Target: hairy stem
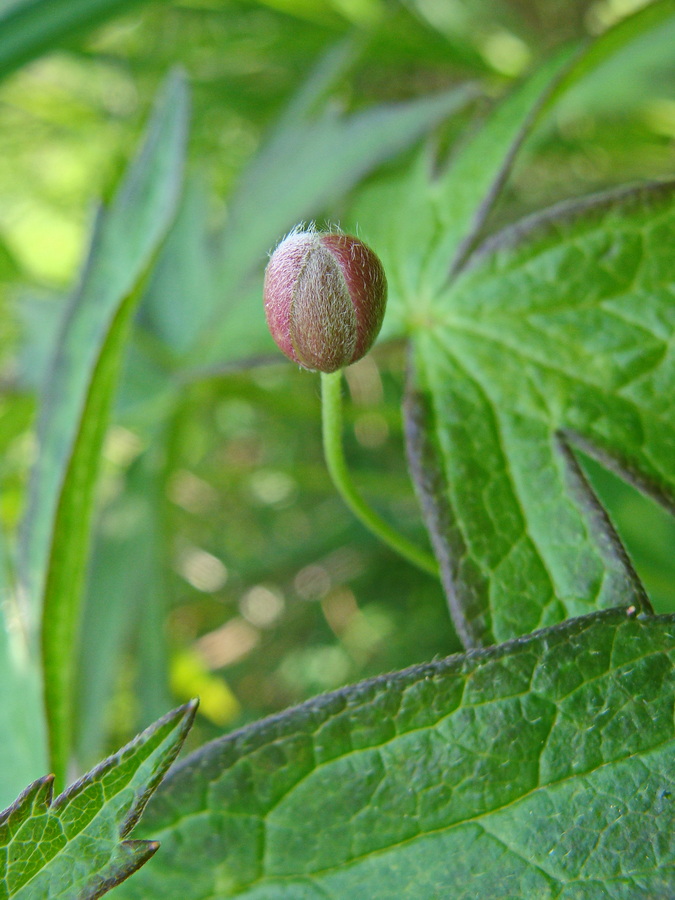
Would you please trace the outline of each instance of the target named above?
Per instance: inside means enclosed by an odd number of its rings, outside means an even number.
[[[349,508],[365,527],[407,560],[429,574],[438,577],[439,571],[435,558],[400,534],[367,505],[353,485],[343,452],[342,433],[343,420],[341,370],[330,374],[321,373],[322,395],[322,421],[324,452],[328,471],[336,488]]]

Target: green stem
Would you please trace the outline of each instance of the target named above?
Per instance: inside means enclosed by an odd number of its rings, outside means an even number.
[[[346,504],[363,525],[407,560],[426,572],[437,577],[440,572],[435,559],[396,531],[364,502],[353,485],[343,452],[342,435],[343,424],[341,370],[330,374],[321,373],[322,395],[322,420],[324,451],[327,467],[334,484]]]

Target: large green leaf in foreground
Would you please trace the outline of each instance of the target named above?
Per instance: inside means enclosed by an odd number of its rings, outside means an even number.
[[[675,191],[672,185],[656,185],[553,209],[496,237],[475,256],[468,269],[431,306],[428,327],[414,336],[416,374],[407,415],[411,461],[444,574],[456,625],[466,643],[493,643],[601,607],[645,603],[642,589],[605,514],[594,499],[569,448],[576,444],[598,455],[675,509],[675,353],[672,342],[675,331]]]
[[[148,799],[177,755],[194,718],[196,705],[194,701],[164,717],[54,800],[51,799],[53,776],[46,776],[28,787],[12,806],[0,814],[0,898],[18,900],[91,900],[102,895],[141,866],[158,849],[155,841],[124,841],[140,816]]]
[[[503,898],[640,900],[675,895],[675,808],[671,796],[675,767],[675,617],[640,618],[634,613],[614,610],[600,612],[492,649],[455,656],[338,691],[215,742],[190,757],[170,774],[147,809],[142,832],[162,841],[161,853],[116,892],[116,898],[245,898],[249,900],[342,900],[346,898]]]

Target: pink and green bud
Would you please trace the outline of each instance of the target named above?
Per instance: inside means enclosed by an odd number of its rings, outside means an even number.
[[[339,233],[325,233],[309,231],[292,233],[280,243],[272,255],[265,274],[264,297],[266,319],[273,338],[287,357],[305,368],[330,373],[356,362],[368,352],[380,331],[386,306],[387,284],[382,264],[372,250],[355,237]]]

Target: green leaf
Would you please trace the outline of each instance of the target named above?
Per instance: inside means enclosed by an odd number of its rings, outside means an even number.
[[[139,311],[140,324],[157,338],[177,358],[189,349],[206,325],[213,310],[215,289],[213,256],[209,251],[209,238],[207,226],[209,216],[208,199],[204,184],[193,176],[186,184],[178,214],[159,255]]]
[[[364,233],[383,256],[392,294],[384,335],[411,333],[419,371],[411,386],[408,407],[409,456],[435,546],[456,628],[467,646],[506,639],[603,606],[634,604],[647,609],[643,590],[604,511],[595,500],[568,446],[572,437],[557,433],[561,426],[554,413],[542,415],[532,410],[556,399],[538,395],[539,385],[532,383],[529,399],[519,405],[514,396],[522,378],[517,339],[505,332],[501,336],[505,347],[511,338],[509,364],[486,348],[455,342],[449,314],[458,291],[452,285],[484,227],[520,147],[551,104],[577,82],[675,13],[673,0],[663,0],[626,19],[568,61],[568,50],[547,64],[498,105],[484,125],[459,148],[446,172],[430,180],[424,160],[419,160],[402,186],[389,184],[366,197]],[[504,287],[502,305],[516,310],[512,291],[522,292],[521,284]],[[503,383],[499,399],[483,375],[484,367]],[[468,321],[476,313],[467,287],[462,319]],[[566,295],[565,271],[559,270],[559,296]],[[532,294],[546,286],[528,284]],[[510,392],[512,398],[503,405],[503,395]],[[495,279],[494,292],[502,290]]]
[[[40,296],[23,297],[17,312],[20,322],[21,340],[17,356],[17,380],[21,389],[37,394],[46,382],[48,368],[53,359],[56,342],[64,316],[64,310],[70,297],[52,296],[48,299]]]
[[[0,897],[18,900],[91,900],[101,896],[144,864],[159,849],[155,841],[124,840],[139,819],[149,798],[176,757],[193,721],[197,703],[193,701],[162,718],[121,750],[106,760],[52,801],[52,775],[41,778],[28,787],[12,806],[0,814]]]
[[[675,14],[675,3],[671,0],[661,0],[623,20],[592,43],[573,53],[571,48],[565,48],[539,68],[495,109],[490,118],[460,150],[444,176],[433,184],[432,197],[440,225],[440,238],[434,249],[426,274],[429,283],[442,285],[448,274],[448,260],[456,253],[454,264],[458,264],[471,247],[507,179],[515,158],[522,145],[553,104],[578,82],[644,34]]]
[[[382,258],[390,286],[390,304],[382,336],[392,336],[419,326],[438,292],[445,288],[454,265],[457,269],[474,244],[498,198],[520,149],[553,104],[577,83],[623,49],[675,14],[674,0],[660,0],[619,23],[591,44],[580,48],[565,48],[539,68],[497,105],[483,124],[455,149],[450,164],[436,176],[427,154],[421,156],[403,180],[383,182],[364,192],[352,216]]]
[[[156,459],[157,454],[146,451],[131,466],[126,476],[124,489],[105,509],[98,524],[83,613],[82,634],[96,636],[95,640],[80,641],[77,674],[77,701],[76,756],[80,765],[89,765],[104,753],[111,698],[114,694],[123,651],[128,648],[132,634],[135,642],[136,683],[135,692],[141,725],[153,721],[170,705],[168,686],[168,652],[164,635],[164,620],[168,595],[165,562],[161,555],[163,496],[164,483]]]
[[[13,6],[0,16],[0,78],[5,77],[22,65],[44,53],[57,48],[65,41],[71,39],[73,35],[90,29],[117,14],[138,4],[141,0],[26,0],[27,1]]]
[[[672,714],[675,697],[675,618],[641,618],[615,610],[597,613],[498,647],[455,656],[343,689],[216,741],[186,759],[167,778],[148,808],[142,830],[162,840],[163,854],[119,890],[120,898],[246,898],[258,900],[369,897],[535,898],[540,899],[667,897],[675,892],[675,808],[669,794],[675,770],[675,731]]]
[[[656,185],[557,207],[497,236],[484,247],[433,310],[434,327],[414,337],[417,378],[408,411],[412,466],[443,569],[457,627],[467,643],[496,642],[601,606],[647,603],[640,585],[607,518],[588,488],[569,447],[575,444],[608,463],[675,510],[675,417],[670,399],[675,389],[673,280],[675,269],[670,248],[675,240],[675,185]]]
[[[82,584],[88,549],[89,527],[97,469],[129,322],[139,297],[138,286],[174,216],[180,191],[187,126],[187,90],[182,76],[172,75],[154,114],[144,146],[109,209],[99,217],[90,254],[80,285],[67,312],[46,385],[38,428],[39,456],[31,478],[29,503],[20,545],[20,573],[23,591],[28,598],[31,619],[27,627],[34,629],[41,617],[46,705],[49,721],[52,766],[60,783],[66,766],[72,726],[73,678]]]
[[[27,636],[21,625],[21,617],[18,598],[9,568],[4,534],[0,534],[0,736],[0,808],[10,803],[22,786],[47,769],[45,730],[40,673],[36,658],[30,655]]]
[[[28,636],[23,625],[21,600],[17,591],[13,567],[13,543],[3,524],[0,528],[0,810],[9,804],[25,785],[47,770],[46,741],[39,660],[35,654],[31,654]],[[27,396],[11,392],[0,400],[0,458],[6,462],[2,467],[5,478],[3,501],[7,498],[7,463],[12,445],[30,426],[33,416],[33,400]]]

